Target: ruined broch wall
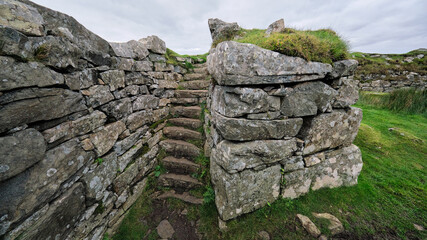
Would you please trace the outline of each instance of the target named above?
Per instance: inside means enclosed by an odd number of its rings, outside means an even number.
[[[169,114],[169,103],[185,69],[165,63],[166,43],[154,36],[125,43],[109,43],[86,29],[74,19],[66,15],[37,5],[30,1],[0,1],[0,225],[0,239],[100,239],[107,230],[116,228],[126,212],[142,192],[147,182],[147,175],[157,163],[156,158],[162,133],[161,127],[149,127],[154,123],[161,121]]]
[[[362,117],[362,110],[350,106],[358,100],[358,87],[352,76],[357,64],[356,60],[347,60],[336,62],[332,65],[315,62],[308,62],[300,58],[287,56],[248,44],[227,41],[219,44],[208,55],[208,69],[216,84],[211,87],[209,107],[211,113],[207,120],[210,134],[208,141],[211,152],[211,176],[215,191],[215,199],[221,220],[226,221],[259,208],[274,201],[280,196],[287,198],[295,198],[313,190],[322,188],[354,185],[362,168],[361,152],[352,142],[356,136]]]

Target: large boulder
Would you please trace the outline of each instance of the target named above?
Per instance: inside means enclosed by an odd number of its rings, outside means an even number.
[[[259,171],[248,169],[236,174],[229,174],[220,166],[215,161],[211,161],[211,169],[210,169],[212,181],[215,187],[215,201],[220,218],[225,221],[234,218],[243,214],[251,212],[264,206],[271,202],[275,201],[278,197],[280,192],[280,183],[281,177],[279,164],[277,164]]]
[[[216,18],[212,19],[208,19],[208,23],[211,34],[212,39],[214,43],[223,40],[229,40],[235,36],[241,29],[237,23],[236,22],[230,23],[228,23]]]
[[[228,141],[221,141],[212,151],[211,158],[225,170],[229,173],[234,173],[242,171],[245,169],[257,169],[286,159],[294,154],[297,150],[296,138],[293,138],[289,140],[262,140],[239,143]]]
[[[306,116],[315,115],[319,112],[321,113],[332,110],[332,104],[333,100],[337,94],[337,91],[328,85],[320,81],[313,82],[309,82],[303,83],[297,85],[293,88],[286,88],[283,94],[283,98],[281,108],[281,112],[284,116],[295,117],[301,117]]]
[[[314,80],[323,78],[332,71],[332,65],[316,62],[310,62],[298,57],[292,57],[261,48],[255,45],[246,43],[239,43],[232,41],[225,41],[217,45],[215,49],[212,49],[208,58],[208,68],[209,72],[219,85],[249,85],[272,84],[291,83]]]
[[[336,78],[349,76],[354,74],[355,70],[356,70],[358,65],[358,61],[353,59],[348,59],[350,60],[346,60],[338,61],[333,63],[333,68],[330,74],[329,75],[330,78]]]
[[[338,94],[335,98],[333,105],[334,108],[345,108],[350,106],[356,103],[359,98],[359,92],[358,81],[354,80],[353,77],[344,77],[340,79],[341,85],[338,90]]]
[[[335,110],[333,112],[321,114],[310,119],[306,119],[300,132],[299,135],[304,141],[305,145],[303,152],[304,155],[312,154],[322,150],[336,148],[336,147],[350,145],[356,137],[363,114],[361,109],[352,107],[352,108]]]
[[[302,118],[296,118],[281,120],[249,120],[242,118],[229,118],[225,117],[220,114],[213,114],[213,121],[217,129],[223,138],[228,140],[237,141],[264,140],[262,139],[281,139],[284,137],[294,137],[299,131],[301,127],[303,122]]]
[[[116,55],[123,58],[127,58],[132,59],[141,60],[147,57],[149,54],[147,47],[142,43],[138,41],[132,40],[130,40],[130,41],[122,43],[118,43],[112,42],[110,44],[115,54]]]
[[[267,31],[266,29],[265,33],[268,37],[271,33],[279,33],[284,31],[285,30],[285,26],[284,19],[279,19],[268,26]]]
[[[43,159],[46,149],[46,145],[43,137],[40,132],[39,132],[34,129],[27,129],[22,131],[15,133],[13,135],[0,138],[0,151],[3,155],[0,165],[0,181],[3,181],[16,175]]]
[[[161,54],[165,54],[166,52],[166,46],[165,42],[158,37],[154,35],[153,36],[149,36],[145,38],[138,40],[141,43],[149,50],[154,53]]]

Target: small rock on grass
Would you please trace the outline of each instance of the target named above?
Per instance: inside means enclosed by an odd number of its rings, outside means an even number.
[[[320,236],[321,234],[320,230],[319,230],[313,222],[307,217],[303,215],[299,214],[296,215],[299,220],[306,231],[311,235],[316,238]]]
[[[262,240],[270,240],[270,236],[268,232],[264,231],[259,231],[261,232],[258,232],[259,239]]]
[[[224,221],[220,218],[218,216],[218,226],[221,232],[223,232],[227,231],[227,228],[226,221]]]
[[[423,226],[417,224],[413,224],[416,230],[420,231],[424,231],[425,230]]]
[[[327,237],[326,236],[322,234],[322,235],[319,236],[318,240],[327,240]]]
[[[344,232],[344,228],[340,220],[331,214],[327,213],[312,213],[314,217],[319,218],[321,218],[329,220],[330,224],[329,224],[328,228],[331,232],[333,236],[334,235]]]
[[[168,239],[172,237],[175,232],[175,231],[172,226],[169,222],[168,220],[162,220],[156,229],[157,229],[158,235],[163,239]]]

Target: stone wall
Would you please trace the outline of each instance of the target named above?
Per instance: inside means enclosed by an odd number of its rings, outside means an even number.
[[[361,91],[387,92],[390,92],[397,89],[406,88],[427,89],[427,75],[423,75],[415,72],[402,71],[404,72],[393,72],[388,75],[378,74],[373,74],[363,75],[359,77],[360,81],[359,86]]]
[[[207,140],[206,153],[211,149],[211,176],[215,191],[216,203],[221,219],[226,221],[259,208],[274,201],[280,196],[287,198],[296,198],[312,190],[357,184],[357,178],[362,168],[361,152],[352,142],[356,136],[362,117],[362,110],[350,106],[358,100],[358,86],[352,75],[358,64],[356,60],[343,60],[332,65],[315,62],[308,62],[300,58],[287,56],[260,48],[254,45],[228,41],[218,44],[208,57],[208,69],[216,83],[211,87],[209,104],[210,114],[206,118],[206,132],[210,133]]]
[[[123,43],[109,43],[86,29],[73,18],[61,13],[39,6],[29,1],[2,0],[0,4],[0,194],[0,239],[100,239],[107,230],[112,231],[117,227],[126,212],[135,201],[147,184],[147,175],[157,163],[156,157],[162,133],[162,124],[158,125],[169,113],[170,98],[186,70],[166,63],[165,54],[166,50],[165,43],[154,35],[140,40]]]

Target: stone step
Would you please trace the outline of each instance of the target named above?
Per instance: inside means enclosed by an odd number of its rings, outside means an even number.
[[[206,78],[207,74],[199,73],[188,73],[184,75],[184,80],[186,81],[191,80],[202,79]]]
[[[194,64],[192,65],[196,68],[202,68],[207,67],[207,63],[205,62],[206,63]]]
[[[204,90],[208,89],[208,88],[210,84],[210,80],[193,80],[191,81],[180,82],[179,84],[179,87],[186,89],[197,90]]]
[[[163,165],[168,171],[173,173],[188,174],[197,172],[200,167],[200,165],[188,160],[184,158],[177,158],[170,156],[168,156],[161,160],[161,161]]]
[[[170,101],[173,104],[178,105],[182,105],[197,106],[207,98],[175,98],[171,98]]]
[[[208,90],[175,90],[174,95],[175,98],[195,98],[208,97]]]
[[[201,205],[203,203],[203,199],[198,198],[191,195],[187,192],[183,192],[182,194],[177,193],[173,190],[171,190],[169,191],[164,193],[157,197],[159,199],[175,198],[191,204]]]
[[[168,122],[174,125],[183,127],[190,128],[194,130],[195,130],[202,126],[202,122],[198,119],[186,118],[171,118],[173,119],[169,119]]]
[[[207,67],[201,67],[197,68],[194,68],[194,71],[195,73],[199,73],[207,75],[208,73]]]
[[[171,114],[174,116],[178,116],[192,118],[198,119],[200,116],[201,112],[201,108],[198,106],[193,106],[187,107],[181,106],[171,107]]]
[[[167,154],[176,157],[184,157],[191,160],[195,159],[200,153],[200,149],[196,146],[195,145],[181,140],[168,139],[161,142],[160,141],[160,146],[165,150]]]
[[[163,133],[167,138],[181,140],[190,140],[192,139],[197,140],[202,139],[202,137],[201,133],[196,131],[180,127],[170,126],[172,127],[166,127],[163,129]]]
[[[184,189],[188,190],[199,186],[202,186],[202,183],[188,175],[184,175],[172,173],[167,173],[159,176],[158,182],[161,186],[168,187],[172,187],[180,189]]]

